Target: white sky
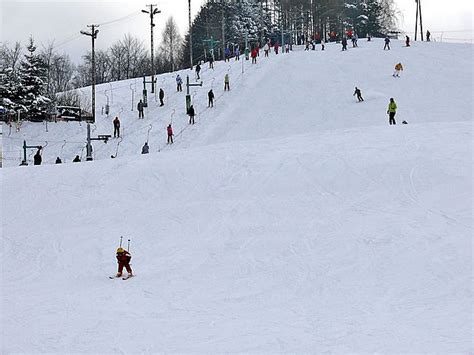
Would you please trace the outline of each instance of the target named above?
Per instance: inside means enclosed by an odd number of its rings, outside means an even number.
[[[111,43],[123,37],[126,32],[141,37],[149,47],[150,34],[149,19],[148,15],[139,12],[146,4],[153,3],[157,4],[162,13],[155,17],[155,47],[159,44],[160,36],[164,23],[168,17],[174,16],[183,35],[187,29],[188,7],[188,0],[156,0],[152,2],[148,0],[85,0],[81,1],[73,0],[55,0],[51,1],[31,0],[0,0],[0,41],[11,43],[18,41],[25,43],[31,34],[37,42],[45,44],[54,39],[58,51],[68,53],[75,62],[79,61],[81,55],[90,49],[90,37],[80,36],[79,31],[86,28],[86,24],[97,23],[103,23],[124,17],[135,12],[137,14],[129,18],[100,28],[97,42],[97,48],[108,48]],[[424,30],[429,29],[435,39],[462,39],[472,41],[473,35],[472,28],[472,9],[474,0],[452,0],[446,2],[439,0],[422,0]],[[395,0],[403,16],[400,26],[404,31],[413,32],[416,6],[415,0]],[[192,0],[192,14],[195,15],[204,0]]]

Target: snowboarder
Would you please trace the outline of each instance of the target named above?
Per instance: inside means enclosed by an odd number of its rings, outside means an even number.
[[[257,57],[258,53],[256,48],[253,48],[251,52],[252,64],[257,64]]]
[[[270,47],[268,43],[268,42],[264,45],[263,50],[264,48],[264,56],[267,57],[269,56],[269,53]]]
[[[139,119],[142,118],[144,118],[144,114],[143,112],[144,108],[144,104],[141,99],[137,105],[137,109],[139,113]]]
[[[81,160],[79,156],[80,155],[76,155],[76,156],[73,160],[73,162],[81,162]]]
[[[200,75],[201,67],[199,62],[196,67],[196,75],[198,80],[200,80]]]
[[[426,41],[429,42],[430,42],[431,34],[429,30],[427,30],[426,35]]]
[[[40,146],[37,151],[35,155],[34,156],[34,165],[41,165],[42,161],[42,158],[41,153],[42,147]]]
[[[165,94],[163,89],[161,88],[160,87],[159,96],[160,102],[160,106],[164,106],[164,102],[163,102]]]
[[[230,90],[230,86],[229,75],[227,72],[224,79],[224,91],[228,91]]]
[[[394,77],[400,77],[400,72],[403,71],[403,67],[401,63],[397,63],[399,64],[396,64],[395,69],[393,76]]]
[[[390,98],[390,102],[388,106],[387,114],[389,114],[389,124],[392,125],[392,124],[395,125],[396,124],[395,119],[396,112],[397,110],[397,106],[393,98]]]
[[[189,119],[189,124],[193,124],[194,126],[195,122],[194,118],[195,116],[195,111],[193,105],[192,105],[189,107],[188,114],[190,118]]]
[[[353,96],[357,95],[358,102],[361,102],[365,100],[363,99],[361,94],[361,90],[356,87],[355,86],[355,91],[353,95]]]
[[[143,147],[142,148],[141,154],[148,154],[149,152],[149,147],[148,142],[145,142]]]
[[[213,107],[213,105],[214,97],[215,97],[212,88],[208,93],[208,107]]]
[[[133,275],[132,270],[130,266],[131,254],[123,248],[119,247],[116,252],[116,256],[118,264],[118,271],[116,275],[116,277],[121,277],[122,275],[123,267],[124,269],[124,266],[128,273],[128,277],[132,277]]]
[[[342,42],[342,51],[347,51],[347,38],[344,36],[342,39],[341,44]]]
[[[390,39],[387,35],[384,40],[385,44],[384,46],[384,50],[390,50]]]
[[[177,92],[181,92],[182,90],[182,83],[183,83],[182,79],[179,74],[178,74],[176,78],[177,90]]]
[[[167,144],[172,144],[173,142],[173,132],[172,128],[171,123],[167,126]]]
[[[406,47],[410,47],[410,38],[407,34],[406,37]]]
[[[114,128],[114,138],[119,137],[120,137],[120,121],[118,117],[116,117],[113,122]]]

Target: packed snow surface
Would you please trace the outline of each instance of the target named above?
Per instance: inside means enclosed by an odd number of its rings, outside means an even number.
[[[2,187],[1,308],[1,353],[149,353],[153,352],[258,353],[293,352],[472,353],[472,45],[415,43],[409,48],[394,40],[391,51],[382,51],[383,40],[359,41],[360,47],[341,53],[339,45],[327,45],[325,51],[296,51],[283,55],[260,56],[256,65],[239,62],[216,62],[215,71],[203,66],[203,86],[190,89],[198,115],[195,126],[188,126],[184,108],[185,92],[175,93],[175,73],[158,76],[158,85],[166,90],[165,106],[160,108],[152,96],[143,121],[132,108],[131,93],[138,97],[141,79],[98,86],[97,122],[92,135],[112,133],[112,119],[118,114],[122,122],[123,139],[94,143],[95,162],[70,163],[84,146],[85,126],[70,122],[53,124],[25,123],[18,131],[3,126],[4,169],[0,170]],[[132,266],[137,276],[127,281],[107,278],[116,272],[115,252],[120,236],[131,240]],[[33,145],[45,145],[43,166],[18,167],[23,139]],[[386,112],[390,96],[398,103],[397,126],[389,126]],[[166,125],[172,121],[176,136],[174,145],[166,145]],[[212,86],[217,98],[214,109],[207,109],[207,92]],[[393,66],[400,61],[405,66],[401,78],[392,78]],[[223,93],[223,76],[229,72],[232,91]],[[101,107],[106,104],[105,89],[111,106],[110,116],[101,115]],[[361,88],[365,102],[360,103],[352,96],[355,86]],[[138,154],[148,137],[151,154]],[[66,164],[52,165],[57,156],[61,156]],[[184,79],[191,71],[180,72]]]

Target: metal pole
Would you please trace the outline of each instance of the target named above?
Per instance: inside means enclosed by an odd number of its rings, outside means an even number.
[[[152,81],[151,86],[151,93],[154,93],[155,90],[154,85],[154,76],[155,72],[154,63],[154,48],[153,33],[154,33],[153,29],[155,25],[154,26],[153,19],[153,5],[150,5],[150,24],[151,30],[150,28],[151,34],[151,71],[152,69],[151,77]]]
[[[190,52],[190,68],[192,71],[193,67],[193,51],[192,32],[191,11],[191,0],[188,0],[188,11],[189,29],[189,34]]]
[[[92,25],[92,54],[92,111],[93,121],[95,124],[95,118],[96,114],[95,109],[95,89],[96,79],[95,58],[95,37],[96,39],[95,27],[96,26]]]
[[[26,140],[24,140],[23,147],[24,157],[24,161],[26,165],[27,160],[26,153]]]
[[[225,61],[226,38],[225,40],[225,2],[226,1],[222,0],[222,52],[222,56]]]
[[[87,136],[86,153],[86,161],[92,161],[92,153],[90,128],[90,123],[87,123]]]
[[[416,0],[416,14],[415,31],[415,35],[414,39],[416,42],[417,38],[418,23],[419,11],[419,7],[418,0]]]
[[[424,40],[423,33],[422,16],[421,5],[421,0],[418,0],[419,13],[420,21],[420,27],[421,37],[421,41],[423,41]]]

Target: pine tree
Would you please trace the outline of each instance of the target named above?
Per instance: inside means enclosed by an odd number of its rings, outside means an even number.
[[[28,53],[25,55],[20,67],[19,74],[20,82],[19,103],[25,107],[27,111],[27,117],[30,119],[44,118],[46,114],[48,106],[51,102],[49,98],[45,96],[46,90],[45,80],[47,71],[47,67],[46,65],[39,55],[35,54],[36,47],[32,38],[31,37],[27,49]]]

